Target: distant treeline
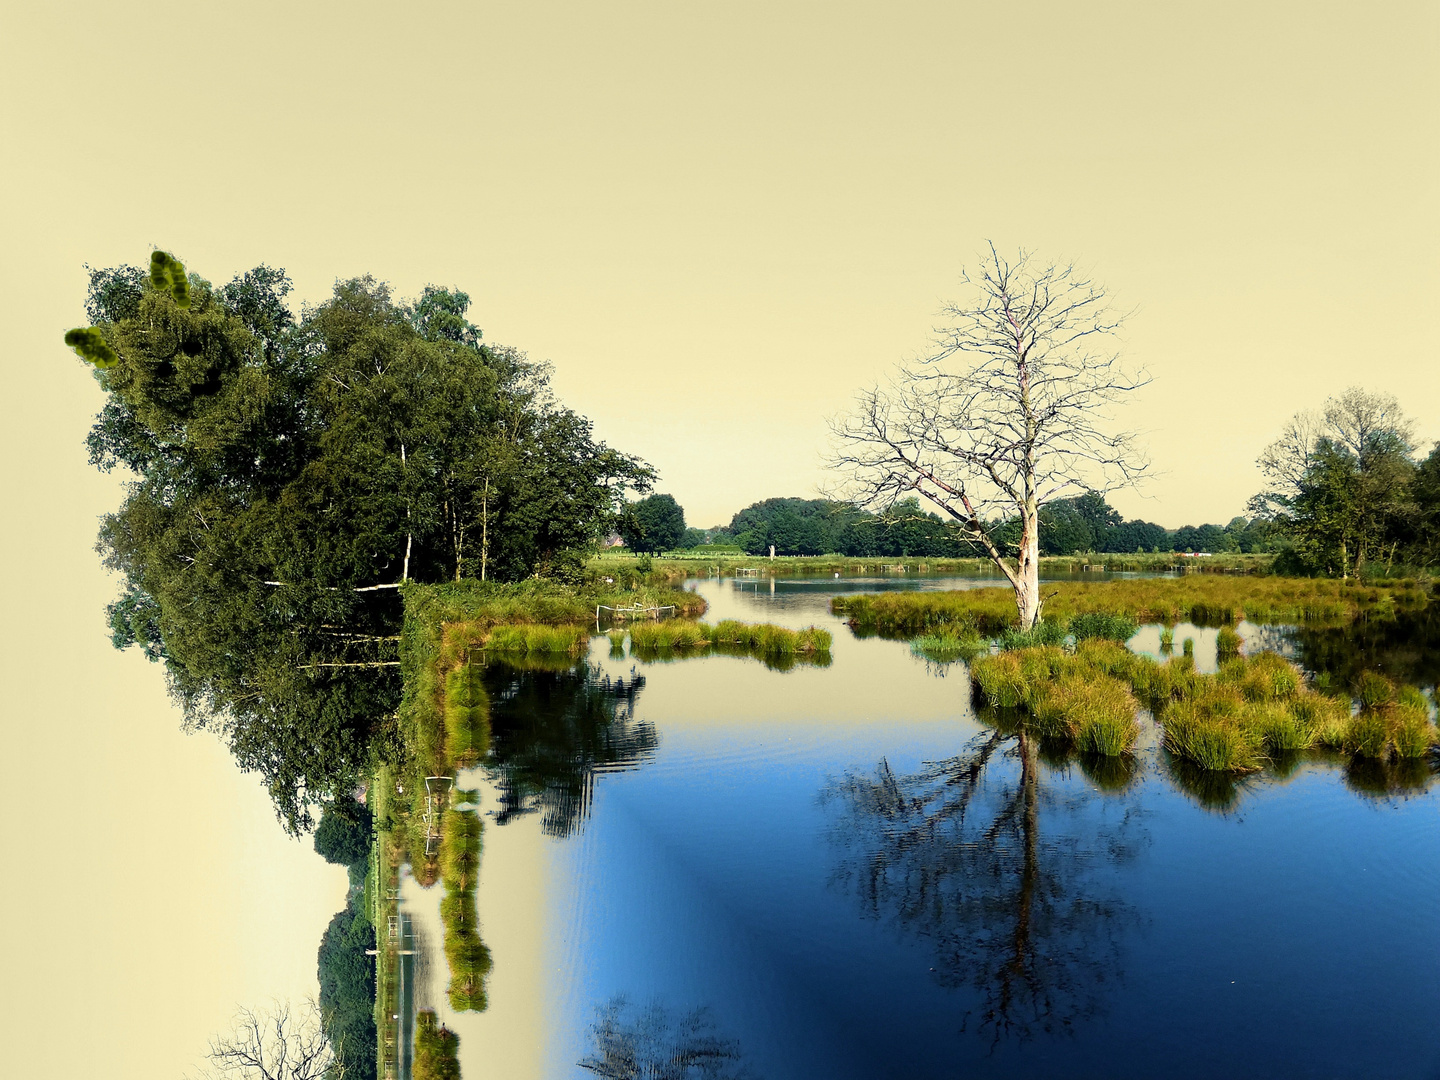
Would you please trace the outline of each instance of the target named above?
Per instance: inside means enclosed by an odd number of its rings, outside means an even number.
[[[883,514],[870,513],[849,504],[818,499],[772,498],[755,503],[736,514],[728,526],[685,530],[678,547],[691,548],[704,544],[737,546],[752,554],[766,554],[772,544],[780,555],[839,554],[852,557],[984,557],[983,549],[962,537],[956,528],[936,514],[924,511],[916,498],[900,502]],[[1171,530],[1150,522],[1124,519],[1099,494],[1091,493],[1076,498],[1053,501],[1040,510],[1040,553],[1061,556],[1080,553],[1191,552],[1229,553],[1273,550],[1280,539],[1273,525],[1263,520],[1238,517],[1225,526],[1208,524]],[[1001,543],[1015,544],[1019,537],[1019,522],[998,523],[991,535]]]

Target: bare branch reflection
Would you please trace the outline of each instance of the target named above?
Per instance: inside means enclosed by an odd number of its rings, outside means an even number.
[[[759,1080],[755,1073],[742,1063],[738,1042],[720,1037],[707,1008],[676,1016],[656,1002],[632,1014],[624,996],[618,996],[597,1009],[598,1017],[591,1030],[595,1051],[577,1065],[609,1080]]]
[[[897,775],[883,759],[872,776],[848,775],[825,789],[820,797],[839,812],[831,831],[833,842],[846,851],[831,880],[854,893],[866,915],[931,941],[935,956],[934,977],[944,986],[977,990],[980,1001],[964,1022],[990,1035],[992,1042],[1070,1031],[1104,1009],[1109,986],[1121,978],[1121,938],[1139,917],[1120,897],[1112,869],[1133,859],[1148,838],[1135,807],[1127,807],[1117,824],[1101,827],[1075,812],[1079,806],[1042,790],[1040,740],[1025,731],[996,728],[977,737],[962,754],[908,775]],[[1124,790],[1134,773],[1127,766],[1081,765],[1100,791]],[[1064,754],[1046,746],[1046,763],[1063,767]]]

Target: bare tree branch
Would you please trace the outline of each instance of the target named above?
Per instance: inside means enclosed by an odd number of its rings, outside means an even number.
[[[1071,265],[1041,264],[1023,250],[1012,263],[991,246],[977,276],[963,275],[973,295],[965,302],[945,306],[930,355],[902,365],[887,385],[860,392],[855,412],[832,421],[833,448],[829,465],[847,478],[835,496],[881,510],[916,492],[948,514],[961,535],[982,547],[1014,588],[1022,627],[1035,624],[1043,601],[1038,592],[1038,509],[1046,502],[1092,491],[1103,493],[1138,482],[1149,465],[1135,432],[1117,426],[1113,408],[1150,379],[1143,371],[1130,371],[1123,363],[1115,340],[1126,316],[1110,307],[1105,291]],[[1021,525],[1018,552],[1010,557],[998,537],[1001,526],[1014,519]]]
[[[338,1077],[340,1065],[323,1030],[318,1007],[310,1000],[294,1014],[289,1003],[277,1001],[259,1010],[243,1007],[238,1010],[231,1032],[211,1037],[207,1054],[208,1066],[196,1080],[319,1080]]]

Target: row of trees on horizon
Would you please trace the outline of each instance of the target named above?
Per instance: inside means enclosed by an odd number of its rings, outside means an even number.
[[[1281,572],[1303,575],[1353,576],[1372,570],[1440,566],[1440,442],[1422,459],[1414,452],[1413,424],[1393,398],[1353,388],[1329,400],[1321,411],[1298,413],[1259,459],[1269,485],[1231,522],[1169,529],[1140,519],[1125,520],[1098,491],[1048,502],[1039,513],[1039,550],[1042,555],[1065,556],[1089,553],[1272,553]],[[649,551],[718,546],[738,548],[750,554],[809,555],[837,554],[849,557],[985,557],[985,550],[912,496],[877,514],[843,501],[770,497],[740,510],[728,524],[702,529],[686,526],[683,510],[670,495],[660,494],[630,505],[622,515],[620,536],[631,549]],[[1020,537],[1018,519],[996,521],[989,534],[1000,548],[1014,550]]]

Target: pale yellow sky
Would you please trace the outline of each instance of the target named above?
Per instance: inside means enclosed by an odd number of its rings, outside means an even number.
[[[289,269],[302,300],[323,300],[335,278],[370,271],[409,295],[429,281],[468,289],[487,336],[555,362],[557,390],[611,442],[652,460],[694,524],[715,524],[758,497],[814,493],[826,418],[896,361],[925,347],[933,316],[986,239],[1081,262],[1132,308],[1128,354],[1156,377],[1135,406],[1159,474],[1144,492],[1115,498],[1122,511],[1170,525],[1229,520],[1259,484],[1254,457],[1289,415],[1354,382],[1401,395],[1429,441],[1440,436],[1439,4],[1426,3],[638,4],[109,3],[12,5],[0,24],[0,237],[3,241],[4,547],[10,582],[5,633],[8,857],[7,926],[23,926],[24,1001],[0,1012],[25,1074],[58,1074],[56,1058],[29,1058],[62,1029],[78,1075],[176,1075],[231,1003],[302,984],[340,881],[273,830],[262,796],[208,743],[180,735],[153,668],[106,651],[98,610],[112,592],[90,553],[96,517],[118,501],[118,482],[89,474],[80,442],[100,397],[59,336],[80,321],[86,263],[140,262],[159,244],[217,282],[262,261]],[[296,911],[292,940],[253,911]]]

